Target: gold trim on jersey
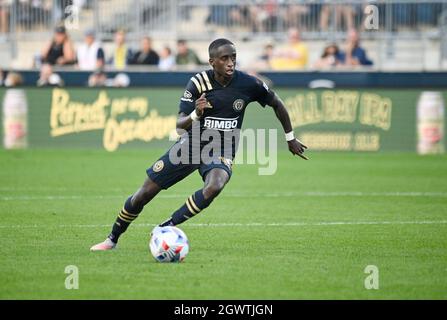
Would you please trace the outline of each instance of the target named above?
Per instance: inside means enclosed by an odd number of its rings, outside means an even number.
[[[208,90],[212,90],[212,86],[208,77],[206,71],[205,71],[201,72],[201,73],[204,79],[207,86]]]
[[[204,81],[200,73],[197,73],[195,76],[198,78],[201,85],[202,89],[203,92],[207,91],[206,87],[204,83]]]
[[[199,93],[199,95],[202,91],[201,87],[197,79],[193,77],[191,79],[192,81],[195,85]]]

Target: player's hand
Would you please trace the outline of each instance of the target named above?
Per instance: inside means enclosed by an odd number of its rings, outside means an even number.
[[[292,139],[294,140],[288,141],[288,144],[289,150],[292,154],[297,155],[306,160],[308,160],[308,158],[304,155],[303,154],[307,146],[305,145],[297,139]]]
[[[195,102],[195,104],[196,108],[195,108],[197,116],[201,117],[203,114],[205,109],[208,109],[213,108],[205,97],[205,93],[203,93]]]

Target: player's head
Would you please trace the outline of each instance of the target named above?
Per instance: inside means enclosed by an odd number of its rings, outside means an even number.
[[[231,77],[234,72],[236,64],[236,50],[234,44],[227,39],[221,38],[215,40],[210,44],[208,49],[209,53],[209,63],[218,74],[225,77]]]

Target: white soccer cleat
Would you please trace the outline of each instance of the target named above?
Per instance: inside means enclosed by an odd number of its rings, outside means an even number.
[[[91,247],[90,250],[91,251],[103,251],[115,249],[117,244],[112,241],[108,238],[106,240]]]

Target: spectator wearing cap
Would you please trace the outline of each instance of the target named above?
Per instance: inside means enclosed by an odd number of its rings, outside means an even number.
[[[42,62],[52,65],[69,65],[75,63],[75,51],[72,43],[67,34],[64,26],[57,26],[54,31],[54,35],[52,40],[44,47],[41,53],[41,58]]]
[[[152,41],[150,37],[144,37],[141,41],[141,50],[136,53],[133,57],[131,61],[131,64],[138,65],[153,65],[158,66],[159,60],[159,56],[152,48]]]
[[[77,54],[77,58],[78,66],[80,70],[87,70],[91,71],[93,70],[102,68],[104,66],[105,58],[104,50],[102,48],[99,42],[95,40],[95,31],[90,29],[85,32],[85,39],[83,44],[78,47]]]
[[[131,62],[132,57],[132,53],[131,49],[127,47],[125,37],[127,36],[123,30],[120,30],[115,33],[115,45],[112,58],[107,63],[112,64],[115,69],[120,70],[125,69],[127,65]]]

